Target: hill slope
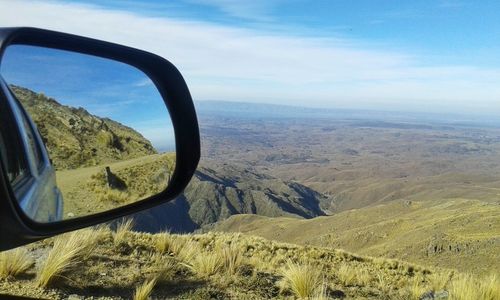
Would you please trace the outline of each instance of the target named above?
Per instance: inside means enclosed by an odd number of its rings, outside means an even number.
[[[252,169],[234,165],[212,166],[206,166],[199,167],[189,185],[186,189],[184,195],[171,202],[144,213],[138,214],[136,218],[140,229],[148,231],[156,231],[166,228],[178,232],[190,232],[201,227],[223,220],[235,214],[255,214],[272,217],[283,216],[297,218],[312,218],[318,216],[325,215],[323,208],[329,204],[329,199],[324,195],[295,182],[285,181],[253,171]]]
[[[56,169],[72,169],[80,167],[97,165],[118,160],[128,159],[156,153],[151,143],[135,130],[110,119],[96,116],[91,114],[83,108],[76,108],[62,105],[53,99],[25,88],[14,86],[9,86],[36,124],[43,138],[51,158]]]
[[[408,201],[395,201],[376,206],[342,212],[334,215],[307,220],[301,220],[286,218],[270,218],[246,215],[234,216],[216,226],[216,230],[231,232],[241,232],[286,242],[339,248],[366,255],[396,258],[422,264],[453,268],[474,273],[483,274],[500,270],[500,207],[496,204],[464,199],[448,199],[442,200],[414,202]]]
[[[191,235],[158,234],[154,235],[121,230],[116,232],[102,227],[92,230],[84,230],[29,245],[16,254],[27,261],[31,261],[25,269],[5,280],[0,280],[0,293],[55,299],[132,299],[135,290],[154,279],[151,289],[141,299],[196,299],[420,299],[422,295],[436,293],[451,299],[497,299],[499,292],[497,286],[498,280],[493,277],[480,281],[475,278],[452,272],[419,266],[400,261],[359,256],[338,250],[273,242],[265,239],[237,234],[214,233]],[[56,273],[44,287],[40,287],[41,270],[54,254],[67,253],[73,263]],[[2,258],[14,256],[14,252],[6,252]],[[488,292],[489,297],[480,297]]]

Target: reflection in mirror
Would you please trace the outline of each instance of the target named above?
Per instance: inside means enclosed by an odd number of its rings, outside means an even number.
[[[135,202],[162,191],[166,188],[175,167],[175,142],[173,128],[164,102],[152,81],[143,73],[134,67],[118,62],[98,57],[60,50],[23,45],[13,45],[6,49],[1,65],[0,74],[19,102],[14,101],[10,104],[20,131],[18,144],[25,149],[17,152],[27,164],[18,164],[22,170],[12,171],[25,176],[27,180],[11,180],[12,187],[21,207],[29,217],[39,222],[47,222],[97,213]]]

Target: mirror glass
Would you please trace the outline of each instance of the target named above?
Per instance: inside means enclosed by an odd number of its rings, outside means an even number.
[[[157,89],[149,77],[135,67],[108,59],[68,51],[24,45],[12,45],[7,48],[1,62],[0,75],[14,96],[9,101],[20,134],[3,137],[7,154],[2,155],[15,194],[20,206],[29,217],[39,222],[50,222],[97,213],[139,201],[162,191],[167,187],[175,166],[175,141],[173,128],[166,105]],[[20,139],[15,144],[14,138]]]

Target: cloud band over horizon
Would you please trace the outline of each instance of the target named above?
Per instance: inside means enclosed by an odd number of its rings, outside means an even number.
[[[220,24],[210,22],[169,17],[154,17],[128,11],[75,3],[27,1],[10,1],[0,4],[0,26],[33,26],[87,36],[119,43],[153,52],[166,58],[177,66],[185,78],[195,101],[216,100],[258,102],[316,107],[371,108],[393,110],[441,111],[446,110],[483,113],[500,113],[500,68],[467,64],[439,64],[435,56],[431,59],[408,50],[353,38],[296,35],[292,33]]]

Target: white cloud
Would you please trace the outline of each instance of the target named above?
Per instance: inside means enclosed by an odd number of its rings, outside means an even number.
[[[387,50],[361,41],[330,38],[308,38],[260,31],[207,23],[164,18],[153,18],[122,11],[113,11],[91,6],[53,2],[3,1],[0,5],[0,26],[34,26],[83,35],[124,44],[154,52],[168,59],[178,67],[185,77],[195,100],[213,99],[222,100],[265,102],[312,106],[375,107],[400,109],[406,106],[430,110],[440,107],[454,109],[469,110],[473,107],[486,107],[487,111],[500,111],[500,70],[461,65],[437,65],[427,64],[424,58],[404,52]]]
[[[277,5],[279,1],[275,0],[254,0],[250,1],[230,0],[187,0],[190,2],[211,6],[216,8],[228,15],[234,17],[254,21],[268,21],[273,20],[269,12],[273,7]]]

